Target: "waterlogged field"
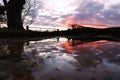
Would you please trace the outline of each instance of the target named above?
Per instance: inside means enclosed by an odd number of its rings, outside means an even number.
[[[9,41],[11,40],[4,41],[0,41],[0,80],[120,80],[120,42],[104,40],[89,40],[72,39],[62,38],[53,38],[49,39],[45,39],[37,41]]]

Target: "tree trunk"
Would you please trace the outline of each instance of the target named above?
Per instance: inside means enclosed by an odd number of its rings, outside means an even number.
[[[24,3],[25,5],[25,0],[10,0],[6,5],[7,19],[7,21],[8,29],[15,30],[24,30],[23,25],[22,18],[21,20],[21,15],[23,7]]]

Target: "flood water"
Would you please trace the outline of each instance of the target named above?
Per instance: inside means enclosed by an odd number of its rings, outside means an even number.
[[[35,41],[23,40],[1,40],[0,43],[0,80],[120,80],[120,42],[116,41],[102,40],[86,40],[76,39],[58,38],[52,38],[48,39],[44,39]]]

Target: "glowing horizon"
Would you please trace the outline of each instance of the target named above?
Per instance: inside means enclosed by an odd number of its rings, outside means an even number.
[[[62,0],[56,0],[58,1],[52,0],[43,0],[45,1],[41,1],[42,5],[42,6],[38,11],[39,20],[38,18],[34,19],[37,21],[33,23],[35,24],[50,25],[68,26],[66,25],[70,24],[79,24],[84,26],[88,25],[86,26],[90,27],[88,26],[92,27],[92,26],[96,28],[105,28],[113,26],[119,26],[120,24],[119,16],[120,14],[119,8],[120,10],[119,4],[120,6],[120,1],[118,0],[107,0],[109,1],[103,0],[99,0],[101,1],[95,0],[80,0],[82,1],[76,0],[68,0],[70,1]]]
[[[61,27],[62,26],[67,28],[69,24],[78,24],[84,26],[98,28],[103,28],[116,27],[120,26],[120,1],[118,0],[85,0],[68,0],[70,1],[63,0],[31,0],[31,5],[35,7],[31,9],[28,16],[27,15],[25,23],[29,22],[32,18],[30,17],[33,17],[33,21],[32,25],[43,26],[53,26],[53,27],[57,26]],[[3,2],[1,1],[0,1],[1,4]],[[35,3],[33,2],[35,1]]]

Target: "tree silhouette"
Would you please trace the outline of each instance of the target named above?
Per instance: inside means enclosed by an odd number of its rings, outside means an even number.
[[[9,1],[7,0],[3,0],[3,2],[5,6],[6,13],[7,17],[7,23],[8,29],[15,30],[24,30],[23,26],[23,22],[21,18],[21,14],[23,9],[23,5],[25,4],[25,0],[9,0]]]
[[[5,7],[0,4],[0,23],[4,23],[6,21],[5,12]]]
[[[77,24],[71,24],[69,25],[73,28],[71,29],[83,28],[84,26]]]
[[[5,13],[5,7],[0,4],[0,15],[4,15]]]

